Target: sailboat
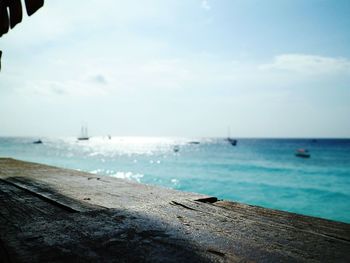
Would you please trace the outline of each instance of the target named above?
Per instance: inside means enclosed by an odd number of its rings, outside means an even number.
[[[231,139],[230,132],[231,134],[230,129],[230,127],[228,127],[228,136],[226,140],[233,146],[236,146],[237,144],[237,140],[232,138]]]
[[[81,128],[81,134],[79,138],[78,136],[78,140],[89,140],[88,131],[87,126],[84,126],[84,124]]]
[[[229,137],[228,136],[227,140],[232,146],[236,146],[237,144],[237,140]]]

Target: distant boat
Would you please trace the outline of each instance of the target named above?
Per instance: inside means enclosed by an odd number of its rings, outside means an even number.
[[[229,137],[228,136],[227,140],[232,146],[236,146],[237,144],[237,140],[235,139],[233,139]]]
[[[81,129],[81,133],[80,137],[76,138],[79,140],[89,140],[88,131],[87,127],[86,126],[82,126]]]
[[[191,141],[187,143],[190,144],[195,144],[196,145],[201,143],[198,141]]]
[[[310,158],[311,155],[310,154],[308,150],[306,149],[297,149],[295,152],[295,156],[297,157],[306,158]]]
[[[231,137],[231,130],[229,126],[228,129],[228,136],[226,140],[233,146],[236,146],[237,144],[237,140],[232,138]]]
[[[39,140],[33,142],[33,144],[42,144],[43,143],[42,140],[39,139]]]
[[[179,152],[180,149],[178,145],[176,145],[173,147],[173,151],[176,153]]]

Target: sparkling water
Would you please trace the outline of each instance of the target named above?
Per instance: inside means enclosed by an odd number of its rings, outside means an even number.
[[[325,218],[350,223],[350,139],[239,139],[237,145],[233,146],[223,138],[194,139],[189,138],[115,137],[94,137],[87,141],[79,141],[75,138],[41,138],[44,144],[32,144],[37,138],[9,138],[1,137],[0,142],[0,157],[9,157],[90,172],[103,176],[109,176],[186,191],[201,193],[228,200]],[[297,148],[307,148],[310,152],[311,158],[299,158],[294,155]]]

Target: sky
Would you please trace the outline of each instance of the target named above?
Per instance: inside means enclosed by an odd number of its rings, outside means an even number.
[[[0,39],[0,47],[3,51],[2,68],[0,75],[0,136],[78,136],[81,125],[86,123],[92,136],[111,134],[117,136],[169,136],[192,137],[225,137],[229,126],[233,137],[350,137],[350,0],[344,0],[159,0],[90,0],[82,1],[60,0],[46,0],[43,8],[30,17],[25,16],[22,22]]]

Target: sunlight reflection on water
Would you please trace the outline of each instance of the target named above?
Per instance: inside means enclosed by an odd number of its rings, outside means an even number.
[[[305,214],[350,222],[350,140],[320,140],[316,143],[306,139],[302,140],[284,139],[277,140],[271,139],[240,139],[237,146],[233,147],[223,138],[196,139],[186,138],[132,137],[94,137],[87,141],[79,141],[75,138],[41,138],[44,144],[38,145],[33,145],[33,138],[0,138],[0,156],[8,156],[19,159],[42,163],[94,173],[100,176],[110,176],[148,184],[159,185],[170,188],[216,196],[219,198],[232,200]],[[302,159],[294,157],[294,150],[301,147],[309,148],[312,155],[310,159]],[[190,143],[195,141],[199,143]]]

